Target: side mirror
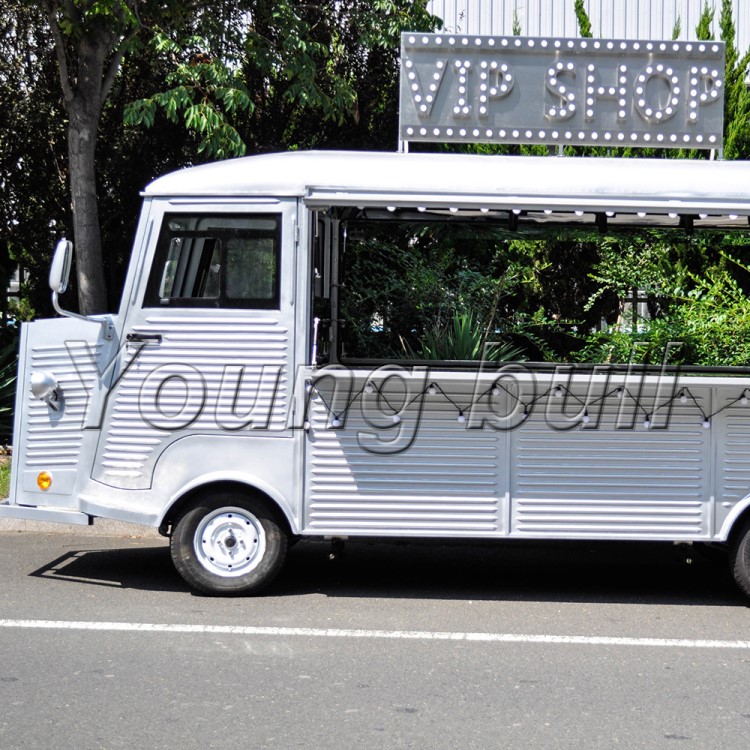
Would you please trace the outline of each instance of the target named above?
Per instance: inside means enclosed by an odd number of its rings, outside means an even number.
[[[63,294],[67,289],[71,267],[73,254],[73,243],[63,238],[57,244],[50,269],[49,278],[49,285],[52,291],[57,294]]]

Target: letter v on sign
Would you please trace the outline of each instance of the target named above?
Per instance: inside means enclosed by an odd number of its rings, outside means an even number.
[[[430,76],[430,82],[426,85],[421,81],[413,61],[407,57],[404,63],[406,71],[407,82],[416,110],[420,117],[429,117],[439,89],[444,77],[447,61],[446,59],[438,59],[435,63],[433,70]]]

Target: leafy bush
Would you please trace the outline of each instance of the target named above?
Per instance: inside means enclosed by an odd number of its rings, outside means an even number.
[[[670,362],[703,366],[750,366],[750,300],[729,267],[712,268],[703,275],[688,274],[692,287],[689,291],[671,296],[668,301],[670,311],[654,319],[642,321],[638,330],[614,326],[605,331],[594,332],[586,338],[586,344],[576,357],[582,361],[597,362],[629,362],[660,364],[669,345],[680,342],[679,350],[673,346]],[[746,271],[746,267],[734,261],[734,265]]]
[[[6,342],[0,350],[0,442],[6,444],[10,443],[13,430],[13,420],[16,386],[18,350],[17,333],[14,329],[7,329],[6,334],[2,337]]]

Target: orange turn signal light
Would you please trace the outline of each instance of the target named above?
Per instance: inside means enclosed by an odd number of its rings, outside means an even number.
[[[38,486],[41,490],[45,491],[49,489],[52,483],[52,476],[48,471],[43,471],[38,474],[37,481]]]

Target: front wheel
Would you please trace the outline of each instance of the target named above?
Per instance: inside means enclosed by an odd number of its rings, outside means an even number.
[[[268,503],[260,499],[233,492],[223,492],[199,498],[188,506],[177,521],[171,539],[170,549],[173,562],[178,572],[190,586],[201,593],[224,596],[257,594],[272,582],[282,567],[288,544],[287,536]]]
[[[750,598],[750,520],[747,520],[734,536],[729,548],[729,556],[730,568],[736,583],[743,593]]]

